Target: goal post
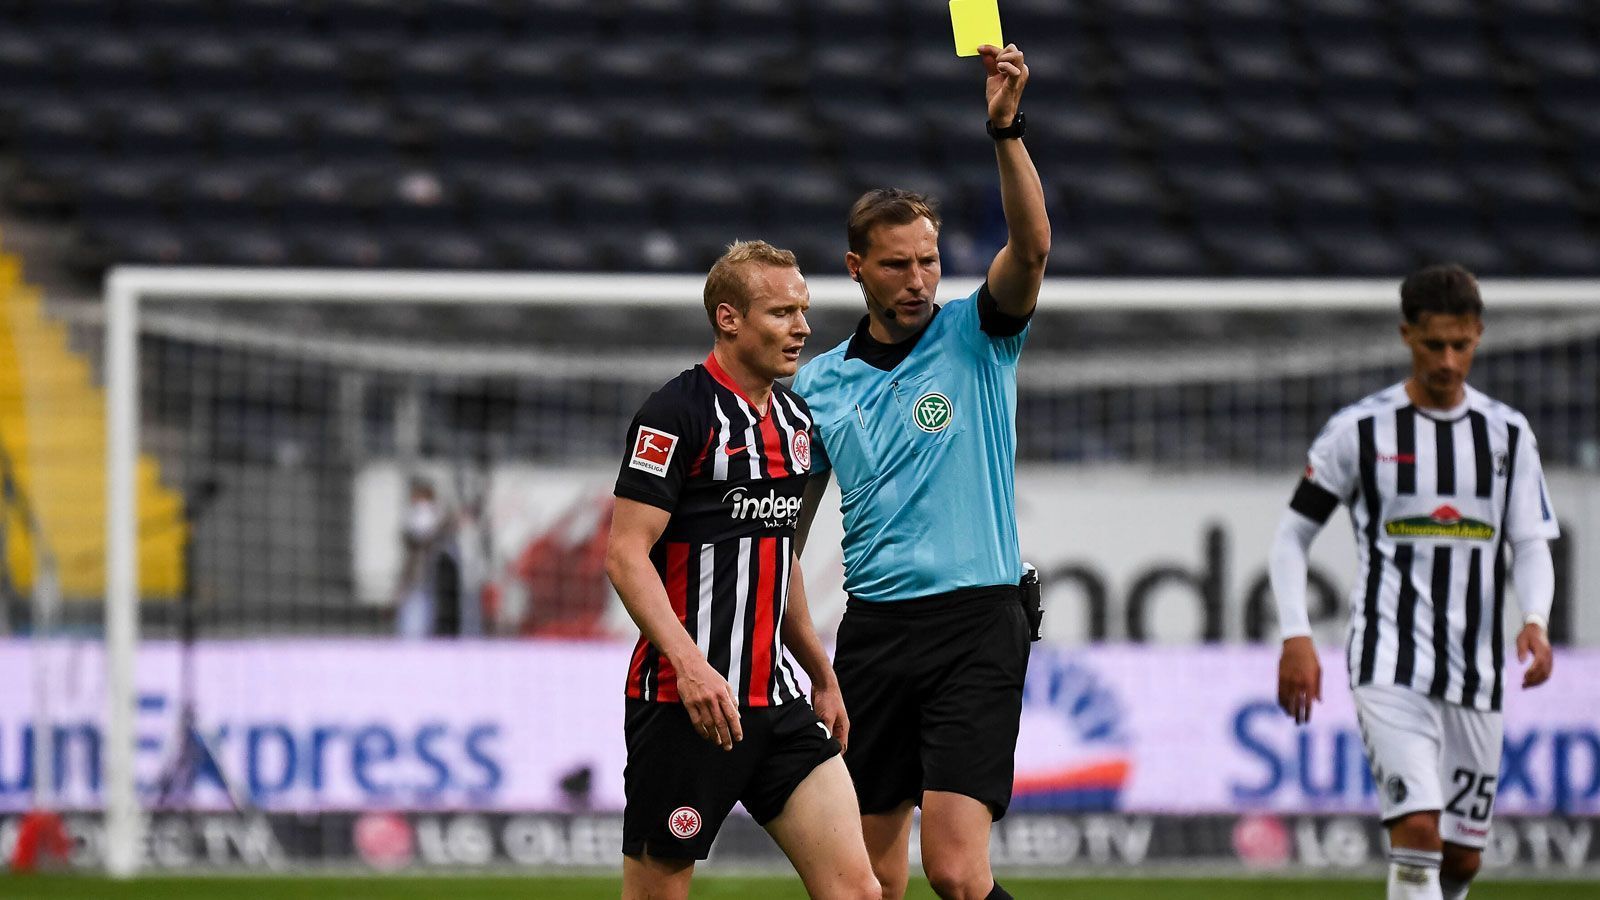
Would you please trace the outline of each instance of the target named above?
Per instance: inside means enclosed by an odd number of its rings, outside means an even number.
[[[105,631],[106,727],[103,759],[107,870],[116,877],[131,877],[139,870],[146,823],[135,780],[135,655],[139,640],[139,525],[137,478],[141,443],[140,343],[150,303],[362,304],[481,304],[527,313],[650,310],[697,318],[703,275],[521,274],[120,267],[110,271],[104,286],[104,373],[107,430]],[[1185,280],[1048,279],[1041,293],[1040,313],[1053,316],[1143,315],[1158,323],[1162,316],[1255,316],[1268,322],[1285,313],[1395,315],[1398,305],[1395,279]],[[1545,340],[1569,325],[1540,325],[1543,313],[1600,335],[1600,281],[1485,280],[1483,288],[1494,317],[1515,313],[1524,320],[1520,332],[1530,344]],[[1143,362],[1109,358],[1081,367],[1071,352],[1054,350],[1025,356],[1023,379],[1040,385],[1129,384],[1151,379]],[[532,353],[515,358],[483,348],[441,348],[439,364],[457,372],[533,373],[554,358]],[[863,304],[859,286],[840,275],[808,278],[814,310],[840,317],[859,316]],[[651,352],[618,345],[601,351],[584,344],[556,361],[576,372],[608,367],[619,369]],[[947,301],[974,291],[979,279],[951,277],[940,286],[940,299]],[[402,365],[430,336],[419,335],[417,341],[386,354],[387,364]],[[1229,359],[1221,346],[1196,371],[1215,371]],[[827,348],[845,335],[817,333],[808,352]],[[662,354],[682,368],[696,360],[678,347]],[[359,350],[359,339],[321,349],[330,356]],[[1279,374],[1297,371],[1288,363]],[[306,335],[308,346],[320,336]]]

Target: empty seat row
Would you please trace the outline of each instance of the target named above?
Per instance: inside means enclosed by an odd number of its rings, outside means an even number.
[[[531,164],[608,157],[637,163],[717,156],[784,164],[830,156],[842,159],[911,153],[935,161],[982,157],[981,113],[946,102],[912,107],[863,96],[853,105],[725,103],[700,111],[675,105],[597,106],[574,99],[496,103],[408,97],[363,101],[301,96],[285,100],[251,98],[233,103],[48,95],[25,102],[0,102],[0,137],[24,156],[101,155],[113,158],[192,153],[223,160],[299,152],[326,158],[400,152],[460,159],[521,159]],[[1167,94],[1115,102],[1076,96],[1065,106],[1032,105],[1034,126],[1049,152],[1184,154],[1241,148],[1271,159],[1350,153],[1365,156],[1435,155],[1442,149],[1466,158],[1501,157],[1518,150],[1580,149],[1600,142],[1600,95],[1562,97],[1529,110],[1501,96],[1417,105],[1390,98],[1226,98],[1215,102],[1196,90],[1175,90]]]
[[[225,231],[145,217],[91,221],[82,229],[75,259],[90,270],[115,262],[262,266],[405,267],[464,269],[702,271],[733,239],[760,237],[796,251],[802,267],[809,272],[834,272],[842,255],[843,238],[783,229],[680,233],[661,228],[573,228],[534,224],[492,227],[369,227],[338,223],[302,226],[248,225]],[[1170,275],[1174,276],[1347,275],[1401,271],[1431,260],[1455,259],[1488,276],[1537,272],[1547,275],[1589,274],[1600,269],[1600,248],[1581,232],[1554,229],[1503,232],[1475,225],[1447,224],[1384,227],[1313,223],[1274,230],[1237,226],[1209,226],[1194,231],[1153,222],[1062,233],[1052,243],[1051,270],[1062,275]],[[946,267],[954,274],[976,274],[982,267],[951,266],[951,245],[971,245],[972,235],[946,228]]]
[[[892,184],[934,191],[944,202],[957,269],[1002,240],[992,149],[982,135],[982,69],[950,53],[947,23],[901,0],[311,0],[0,0],[0,150],[13,177],[0,189],[29,211],[69,216],[93,246],[142,254],[232,258],[230,231],[254,257],[319,252],[300,232],[329,232],[352,265],[383,256],[430,228],[458,264],[532,259],[498,234],[573,234],[598,247],[613,246],[596,228],[651,237],[649,258],[596,249],[585,261],[651,269],[727,240],[729,229],[785,233],[799,244],[835,239],[844,208],[862,186]],[[1341,271],[1424,249],[1458,247],[1505,271],[1570,271],[1600,226],[1600,10],[1558,0],[1007,0],[1005,25],[1029,47],[1030,142],[1055,213],[1070,231],[1057,255],[1075,272],[1210,272]],[[122,242],[109,223],[150,222],[153,227]]]

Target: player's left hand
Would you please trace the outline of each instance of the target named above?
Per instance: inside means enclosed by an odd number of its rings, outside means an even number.
[[[1536,687],[1547,681],[1553,671],[1553,653],[1544,628],[1535,622],[1530,622],[1523,627],[1516,640],[1516,649],[1519,662],[1525,662],[1532,656],[1532,664],[1526,669],[1522,683],[1524,689]]]
[[[1278,684],[1279,706],[1299,724],[1307,724],[1311,719],[1313,703],[1320,700],[1320,685],[1321,675],[1320,664],[1312,639],[1307,636],[1296,636],[1284,640],[1280,658]]]
[[[813,709],[821,722],[839,742],[842,752],[847,749],[849,721],[841,694],[836,684],[831,686],[814,689],[812,699]]]
[[[988,74],[986,82],[986,94],[989,120],[998,128],[1008,127],[1015,117],[1023,90],[1028,78],[1028,68],[1024,62],[1024,55],[1015,44],[1008,44],[1004,49],[984,44],[977,49]]]

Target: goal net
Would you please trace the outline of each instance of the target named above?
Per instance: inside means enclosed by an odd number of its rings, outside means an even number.
[[[68,312],[78,349],[98,361],[105,402],[104,511],[103,571],[66,584],[60,660],[50,683],[93,682],[52,704],[60,806],[106,812],[96,857],[120,874],[147,867],[614,865],[621,791],[621,683],[633,627],[604,577],[604,542],[625,428],[639,405],[660,384],[703,358],[711,343],[696,276],[591,276],[121,269],[109,277],[104,310]],[[1266,788],[1253,768],[1188,805],[1158,799],[1182,768],[1142,754],[1151,727],[1129,680],[1164,652],[1225,672],[1272,655],[1273,621],[1264,573],[1266,543],[1316,430],[1338,408],[1407,374],[1393,282],[1050,282],[1019,369],[1018,502],[1025,553],[1050,575],[1049,642],[1036,651],[1019,773],[1017,834],[996,837],[1015,865],[1066,865],[1102,852],[1105,865],[1158,852],[1239,855],[1240,810],[1286,817],[1360,812],[1371,799],[1358,751],[1333,725],[1307,790]],[[1530,416],[1570,535],[1600,531],[1600,316],[1592,283],[1487,282],[1488,328],[1472,383]],[[804,564],[814,613],[827,640],[843,609],[837,514],[820,519]],[[856,285],[842,278],[813,277],[810,356],[847,338],[863,311]],[[1318,543],[1317,636],[1339,642],[1351,539],[1341,525]],[[1569,644],[1600,645],[1600,623],[1563,603],[1553,630]],[[1600,586],[1593,560],[1558,553],[1568,599]],[[1244,699],[1178,721],[1222,735]],[[1556,811],[1533,795],[1500,807],[1537,815]],[[725,852],[760,854],[761,839],[733,835]],[[939,291],[945,301],[970,293],[976,282],[950,278]],[[0,786],[18,739],[0,734]],[[1572,813],[1600,810],[1578,783]],[[103,739],[84,731],[106,703]]]

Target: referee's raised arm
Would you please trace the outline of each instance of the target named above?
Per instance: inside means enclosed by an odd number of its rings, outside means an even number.
[[[1008,230],[1007,243],[997,254],[988,271],[988,287],[1002,313],[1019,318],[1029,317],[1035,308],[1050,248],[1050,226],[1039,175],[1021,139],[1026,121],[1017,108],[1029,75],[1023,53],[1012,43],[1002,49],[987,44],[978,50],[987,71],[986,93],[990,135],[995,139],[1003,208]]]

